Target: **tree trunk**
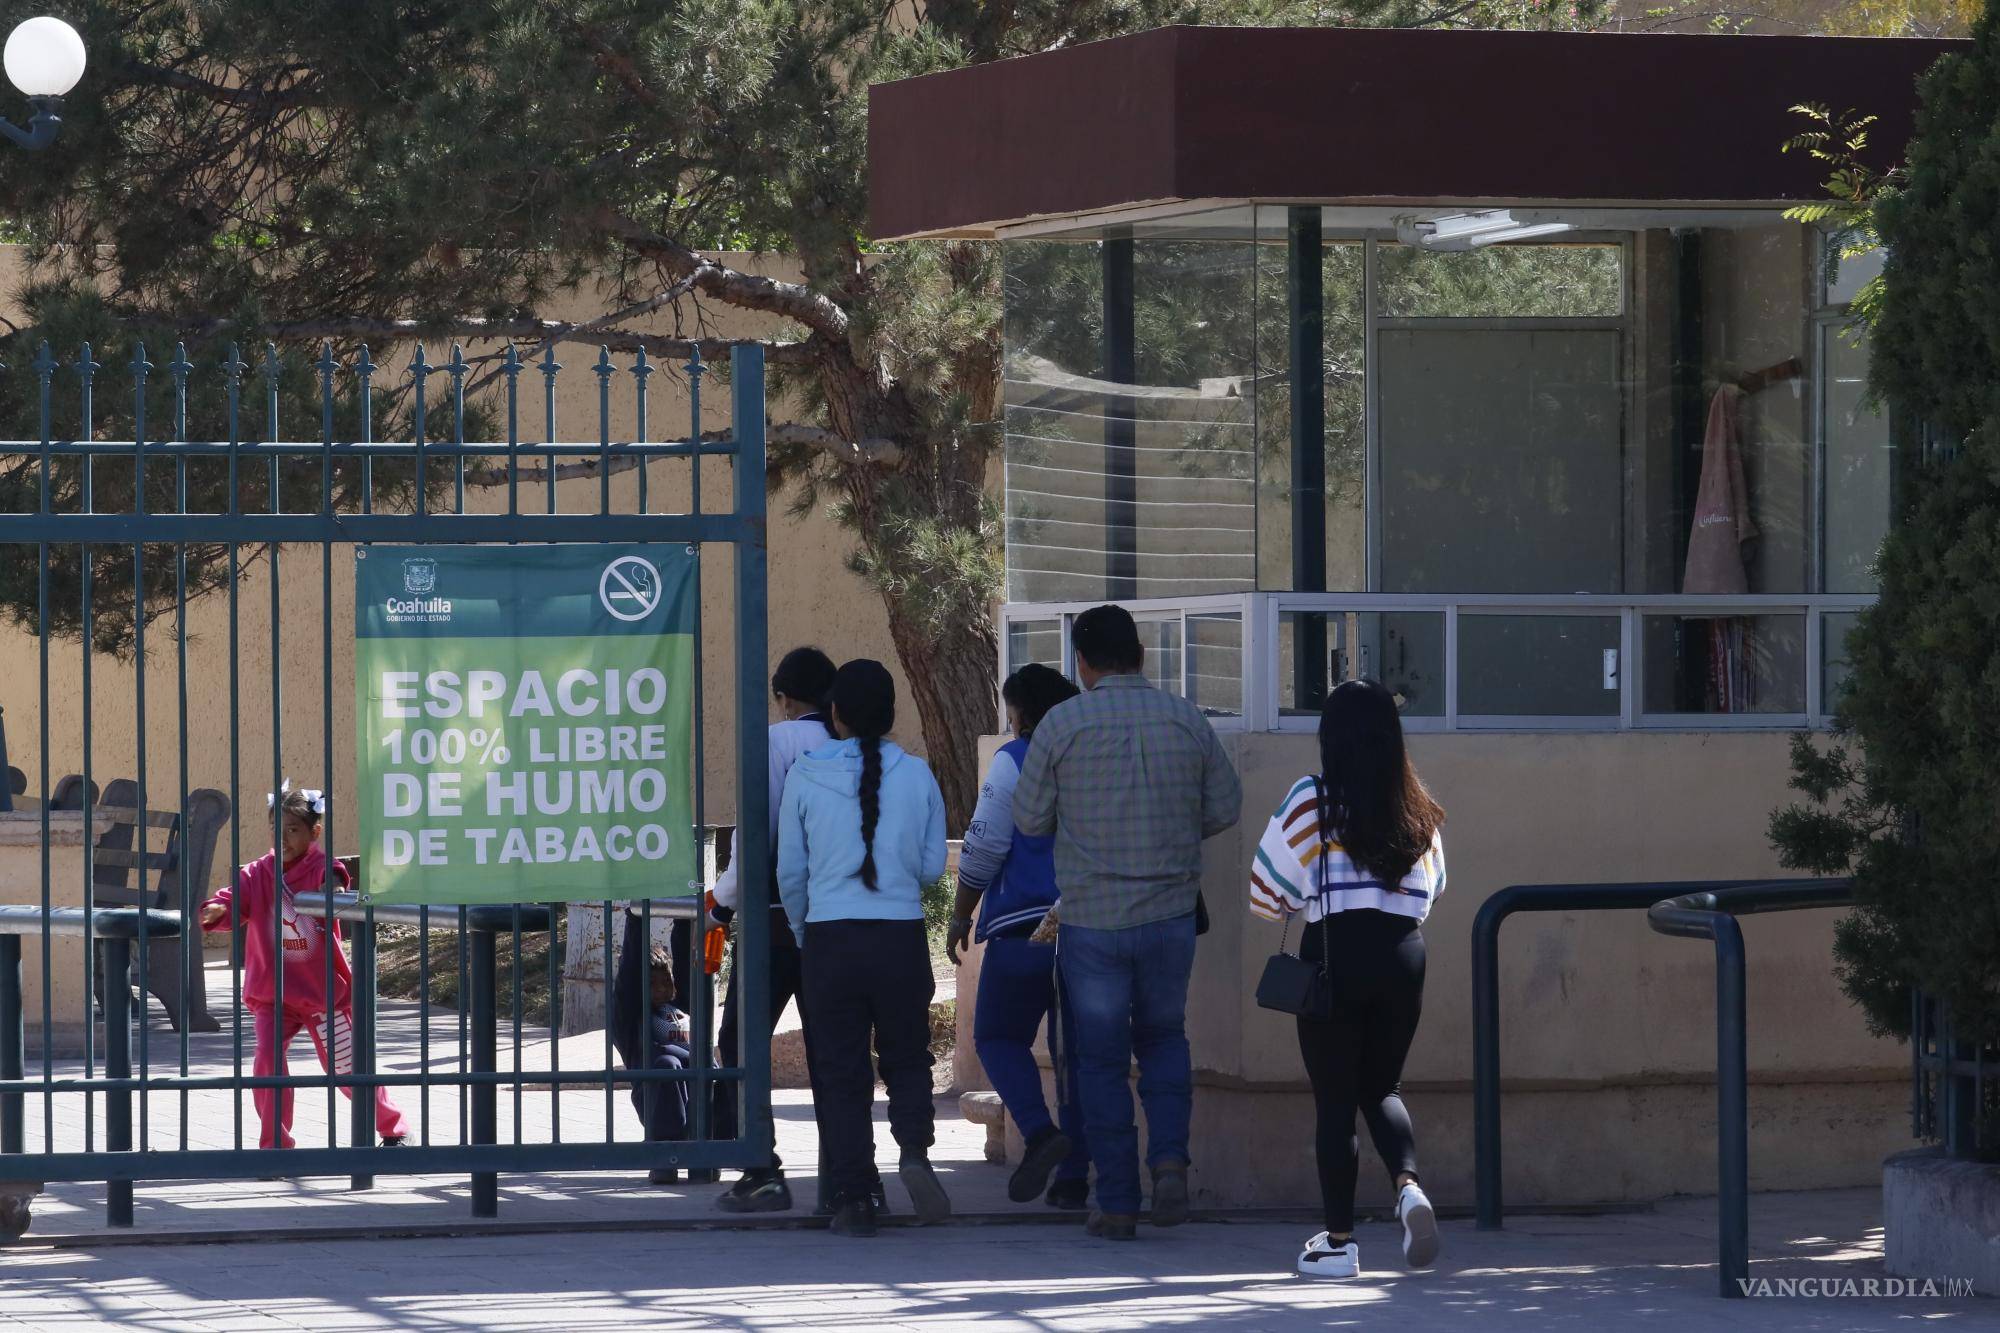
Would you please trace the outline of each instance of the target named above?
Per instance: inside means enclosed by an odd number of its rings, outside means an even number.
[[[940,637],[900,611],[896,599],[885,597],[892,638],[914,699],[930,763],[940,785],[945,802],[948,836],[961,836],[973,813],[980,784],[979,739],[998,730],[997,643],[991,628],[970,629]]]

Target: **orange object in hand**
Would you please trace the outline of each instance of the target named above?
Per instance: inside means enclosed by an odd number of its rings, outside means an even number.
[[[704,934],[704,973],[711,976],[718,974],[722,963],[728,934],[726,925],[712,925]],[[712,890],[705,895],[704,904],[710,920],[714,920],[716,905],[714,895]]]

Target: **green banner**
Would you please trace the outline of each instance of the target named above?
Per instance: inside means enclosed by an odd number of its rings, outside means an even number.
[[[358,782],[363,894],[376,903],[450,904],[581,901],[686,895],[699,891],[691,795],[693,633],[697,593],[693,557],[681,546],[368,547],[356,550]]]

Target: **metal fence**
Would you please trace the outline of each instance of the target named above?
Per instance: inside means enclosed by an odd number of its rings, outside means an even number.
[[[731,409],[727,429],[704,432],[703,391],[719,373],[695,354],[673,368],[599,352],[576,394],[551,345],[527,359],[511,345],[430,365],[420,343],[400,376],[377,368],[366,347],[301,355],[268,348],[254,367],[232,346],[154,366],[138,345],[110,372],[87,345],[60,362],[45,343],[31,363],[0,374],[0,446],[0,693],[27,782],[0,848],[0,1180],[107,1180],[110,1221],[131,1224],[133,1181],[285,1175],[471,1174],[474,1212],[492,1215],[498,1172],[749,1166],[767,1160],[772,1140],[765,986],[767,849],[757,836],[739,841],[745,910],[738,917],[743,1039],[740,1068],[718,1067],[707,1039],[715,1006],[696,931],[676,977],[695,1037],[688,1069],[624,1068],[613,1052],[612,946],[619,909],[601,903],[606,1031],[579,1068],[558,1036],[562,912],[539,907],[373,909],[333,890],[300,898],[331,940],[336,919],[348,922],[356,983],[351,1069],[255,1073],[239,946],[226,965],[205,960],[196,912],[202,898],[272,843],[260,796],[290,777],[329,793],[323,835],[330,854],[354,850],[349,756],[336,713],[352,697],[352,634],[334,628],[358,549],[373,543],[668,543],[729,550],[734,601],[726,677],[705,692],[704,628],[694,630],[693,837],[706,822],[705,699],[721,689],[737,776],[736,822],[764,826],[766,607],[763,351],[738,345],[721,373]],[[690,1085],[691,1124],[685,1141],[646,1143],[623,1093],[638,1084]],[[394,926],[415,958],[414,999],[377,1008],[378,933]],[[257,1092],[295,1098],[305,1118],[281,1166],[258,1148]],[[648,439],[662,369],[684,376],[689,425],[681,440]],[[376,1146],[371,1105],[377,1087],[415,1098],[403,1146]],[[233,804],[204,880],[195,808],[215,787]],[[636,906],[648,942],[654,918],[690,914],[663,883],[660,901]],[[704,505],[703,460],[730,470],[727,506]],[[741,1098],[735,1138],[711,1137],[717,1098]],[[558,429],[561,404],[595,418],[582,443]],[[551,992],[547,1030],[525,1017],[534,985]],[[433,995],[455,970],[459,994],[448,1007]],[[337,1093],[354,1095],[343,1141]],[[201,1032],[204,1003],[219,1030]]]
[[[1951,1156],[1973,1160],[2000,1160],[2000,1047],[1967,1040],[1956,1031],[1947,1005],[1937,997],[1916,989],[1912,993],[1912,1136],[1940,1144]]]

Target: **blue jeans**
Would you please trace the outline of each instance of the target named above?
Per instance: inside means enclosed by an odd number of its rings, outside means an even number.
[[[1148,1166],[1187,1161],[1192,1092],[1191,1058],[1185,1032],[1186,1001],[1196,942],[1194,917],[1190,915],[1113,931],[1062,924],[1058,946],[1065,994],[1075,1018],[1077,1059],[1086,1132],[1095,1169],[1097,1206],[1106,1213],[1138,1213],[1141,1199],[1136,1127],[1128,1077],[1134,1055],[1139,1065],[1138,1090],[1148,1124]]]
[[[1025,935],[993,937],[985,943],[974,1015],[974,1045],[981,1064],[1024,1139],[1030,1140],[1056,1123],[1048,1110],[1032,1046],[1045,1020],[1060,1012],[1059,1028],[1052,1021],[1049,1048],[1058,1081],[1058,1110],[1062,1131],[1071,1139],[1074,1149],[1054,1174],[1057,1180],[1083,1180],[1088,1174],[1089,1160],[1077,1087],[1074,1017],[1067,1004],[1056,1006],[1056,946],[1031,943]]]

